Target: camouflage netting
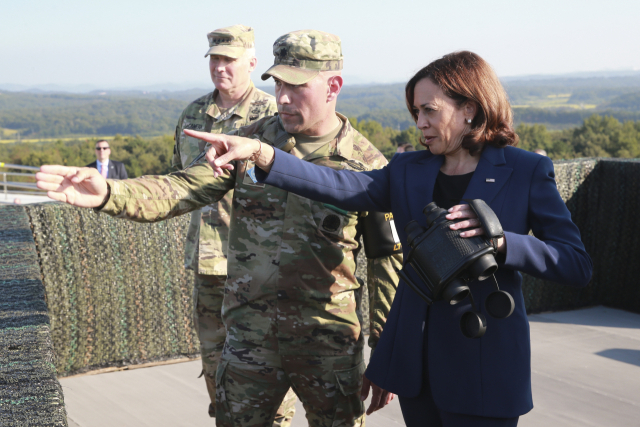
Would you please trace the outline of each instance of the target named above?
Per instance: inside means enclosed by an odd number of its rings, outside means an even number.
[[[355,274],[356,278],[361,280],[362,288],[362,296],[360,309],[362,316],[362,332],[367,336],[370,332],[370,327],[369,320],[370,322],[369,309],[369,295],[367,285],[367,261],[364,250],[359,250],[356,262],[356,269]],[[361,236],[360,240],[360,244],[364,246],[363,238]]]
[[[523,291],[528,312],[533,313],[545,311],[571,309],[602,304],[631,311],[640,312],[640,238],[640,223],[637,219],[637,214],[640,210],[640,161],[631,161],[599,159],[579,159],[555,163],[556,177],[559,190],[581,232],[583,242],[594,263],[594,272],[592,282],[585,289],[576,289],[547,282],[524,275]]]
[[[100,368],[142,363],[187,356],[199,356],[199,346],[192,319],[192,299],[193,277],[191,272],[183,268],[184,237],[188,226],[188,216],[154,224],[141,224],[115,219],[88,209],[80,209],[53,203],[45,203],[28,207],[38,251],[51,321],[51,337],[55,350],[55,366],[60,377]]]
[[[45,299],[45,291],[42,283],[35,246],[27,214],[23,207],[0,206],[0,389],[0,426],[67,426],[62,389],[56,377],[49,321]]]

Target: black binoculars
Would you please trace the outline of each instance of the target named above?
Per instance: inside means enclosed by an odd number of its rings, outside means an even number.
[[[465,312],[460,321],[462,333],[469,338],[480,338],[486,331],[486,319],[477,309],[468,283],[476,279],[481,281],[493,276],[497,290],[490,293],[485,300],[485,309],[492,317],[501,319],[509,317],[514,309],[514,300],[508,292],[500,290],[494,275],[498,267],[495,257],[497,253],[497,240],[505,234],[496,215],[482,199],[466,200],[477,216],[486,235],[462,238],[459,230],[451,230],[450,226],[456,222],[445,219],[448,211],[438,207],[433,201],[422,210],[427,219],[427,228],[422,227],[415,221],[409,222],[405,228],[410,249],[407,262],[422,280],[431,294],[430,296],[414,283],[403,270],[398,271],[399,276],[422,298],[430,305],[435,301],[444,300],[454,305],[469,297],[474,310]]]

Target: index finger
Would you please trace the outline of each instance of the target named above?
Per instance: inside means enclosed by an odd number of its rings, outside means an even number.
[[[226,139],[224,134],[212,134],[212,133],[196,131],[185,129],[183,132],[187,135],[196,138],[210,143],[217,142],[222,142]]]

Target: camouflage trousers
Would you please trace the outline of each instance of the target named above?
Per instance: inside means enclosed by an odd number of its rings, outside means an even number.
[[[226,336],[226,330],[221,317],[221,313],[226,276],[201,275],[196,273],[194,287],[194,320],[200,343],[201,358],[203,366],[202,372],[210,398],[209,414],[212,418],[216,416],[216,373],[223,349]],[[290,390],[278,409],[274,420],[271,425],[275,427],[289,427],[295,412],[296,395]]]
[[[319,356],[299,355],[293,356],[279,355],[277,351],[261,348],[248,348],[242,345],[232,344],[228,339],[217,373],[217,427],[266,427],[272,424],[278,406],[291,387],[305,408],[307,420],[310,427],[339,427],[364,426],[364,405],[360,398],[360,391],[365,365],[362,352],[346,356]]]

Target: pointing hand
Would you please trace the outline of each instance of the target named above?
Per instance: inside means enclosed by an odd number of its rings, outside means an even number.
[[[206,155],[207,160],[213,169],[216,177],[222,174],[225,169],[229,170],[234,169],[230,162],[236,160],[247,160],[256,157],[255,162],[257,166],[268,172],[273,158],[275,154],[274,150],[270,145],[262,143],[255,139],[251,139],[242,137],[222,134],[214,134],[189,130],[183,130],[186,135],[208,142],[210,145]]]

